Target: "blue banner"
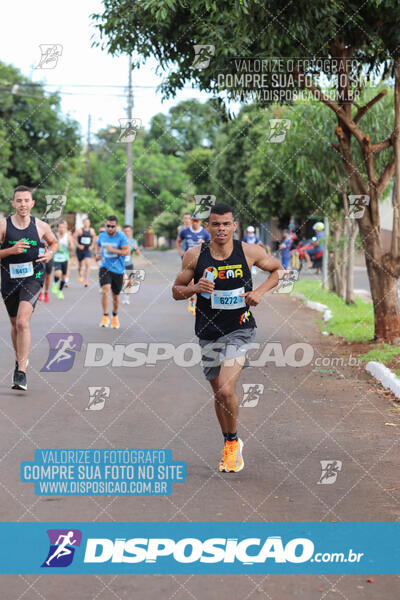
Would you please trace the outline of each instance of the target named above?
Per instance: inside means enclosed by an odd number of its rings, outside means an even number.
[[[205,522],[201,523],[22,523],[1,523],[0,573],[5,574],[43,574],[47,573],[96,574],[160,573],[169,574],[226,574],[233,573],[260,574],[264,573],[295,574],[400,574],[400,523],[264,523],[260,522],[242,523]]]

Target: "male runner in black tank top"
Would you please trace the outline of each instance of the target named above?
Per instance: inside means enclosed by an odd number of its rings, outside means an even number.
[[[182,270],[178,275],[173,286],[173,297],[177,300],[183,300],[197,293],[197,305],[195,331],[203,351],[203,370],[212,387],[214,393],[216,414],[224,437],[223,457],[219,464],[219,471],[237,472],[243,469],[244,463],[242,454],[243,442],[237,435],[238,403],[235,388],[244,363],[249,344],[254,340],[256,324],[249,307],[258,306],[264,294],[275,287],[279,283],[278,270],[283,268],[276,259],[267,255],[264,249],[257,245],[251,245],[233,239],[233,234],[237,227],[231,206],[220,202],[211,208],[208,228],[211,238],[210,242],[188,250],[183,257]],[[271,273],[270,277],[256,289],[252,289],[251,269],[253,265]],[[213,273],[214,281],[207,280],[204,275],[207,270]],[[206,365],[211,359],[214,365],[217,354],[217,366]],[[209,294],[210,298],[204,297],[202,293]]]
[[[30,347],[30,319],[43,284],[44,276],[44,264],[50,261],[58,247],[57,241],[48,224],[34,217],[30,213],[35,204],[30,189],[24,186],[18,186],[14,191],[12,203],[16,213],[0,221],[1,292],[11,323],[11,335],[16,357],[12,388],[27,390],[26,369]],[[39,253],[42,238],[47,245],[43,254]]]
[[[95,248],[96,237],[95,232],[88,217],[83,220],[83,227],[76,230],[73,237],[77,248],[76,253],[78,261],[78,281],[84,283],[84,287],[88,287],[90,270],[90,260],[92,257],[92,249]],[[84,268],[84,279],[82,276],[82,268]]]

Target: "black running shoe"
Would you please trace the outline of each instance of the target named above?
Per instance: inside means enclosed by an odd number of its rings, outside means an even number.
[[[14,385],[15,381],[16,374],[18,370],[18,361],[15,361],[15,367],[12,378],[12,385]]]
[[[27,386],[26,373],[22,371],[18,370],[16,370],[14,375],[13,386],[12,384],[12,389],[22,390],[26,391],[27,390]]]
[[[18,362],[16,359],[15,364],[15,368],[13,374],[12,381],[12,385],[14,385],[15,381],[16,374],[18,370]],[[29,358],[26,363],[26,367],[28,367],[29,362]]]

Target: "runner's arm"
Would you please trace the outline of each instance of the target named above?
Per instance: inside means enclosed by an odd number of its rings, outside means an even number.
[[[41,222],[41,227],[43,228],[43,232],[42,236],[47,244],[46,252],[41,256],[39,258],[36,262],[41,262],[48,263],[52,259],[54,255],[57,251],[59,246],[58,241],[55,235],[52,231],[49,224]]]
[[[90,249],[93,253],[94,252],[96,251],[96,247],[97,237],[94,229],[92,228],[91,227],[92,242],[91,247],[90,245]]]
[[[184,253],[181,249],[182,244],[182,240],[178,234],[178,236],[176,240],[176,246],[178,251],[181,257],[182,255],[183,257]]]
[[[101,245],[100,241],[99,243],[100,233],[98,237],[97,235],[96,244],[96,252],[95,257],[96,261],[99,261],[101,258]]]
[[[24,242],[21,239],[17,244],[13,244],[10,248],[0,249],[0,259],[10,255],[18,253],[22,253],[24,249],[29,247],[29,244]],[[0,224],[0,243],[2,244],[4,240],[6,231],[6,219],[1,219]]]
[[[112,252],[116,254],[121,256],[125,256],[129,255],[130,251],[129,245],[122,245],[120,249],[119,249],[112,247]]]
[[[214,288],[214,283],[202,277],[197,284],[191,284],[194,274],[195,266],[197,263],[200,247],[198,246],[187,251],[184,255],[182,263],[182,269],[175,281],[172,290],[172,295],[175,300],[182,300],[190,298],[194,293],[201,292],[207,292],[212,293]]]
[[[257,245],[246,246],[245,255],[251,259],[253,259],[253,264],[262,270],[270,273],[268,279],[255,289],[250,292],[243,294],[247,303],[251,306],[257,306],[265,294],[277,286],[279,282],[279,275],[278,271],[283,271],[282,265],[274,258],[266,254],[264,250]]]
[[[76,229],[73,235],[74,242],[76,246],[79,246],[78,239],[78,238],[81,234],[81,229]]]

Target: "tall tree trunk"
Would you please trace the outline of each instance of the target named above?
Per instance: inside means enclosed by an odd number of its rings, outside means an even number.
[[[366,263],[374,308],[375,326],[375,331],[374,340],[379,342],[384,341],[388,343],[400,343],[400,316],[398,300],[397,277],[393,270],[393,261],[390,253],[383,254],[381,246],[380,227],[366,227],[364,219],[360,219],[359,225],[361,238],[365,251]]]
[[[309,83],[303,84],[307,89],[311,90],[317,99],[321,100],[336,114],[338,121],[336,132],[338,143],[332,145],[339,153],[347,178],[347,183],[354,195],[370,195],[370,204],[365,209],[364,215],[358,221],[360,234],[363,246],[374,307],[375,325],[375,339],[391,343],[400,343],[400,314],[398,302],[397,280],[400,276],[400,59],[397,55],[395,62],[395,81],[394,100],[395,126],[390,138],[372,144],[369,136],[365,134],[358,124],[365,113],[387,93],[383,90],[361,107],[356,104],[350,90],[349,68],[346,59],[351,58],[352,49],[338,40],[333,40],[330,49],[331,56],[341,60],[342,69],[339,73],[338,82],[339,101],[335,102],[314,85]],[[394,174],[395,178],[395,192],[394,199],[392,247],[390,252],[384,255],[381,247],[379,212],[379,200]],[[387,162],[378,178],[375,167],[375,155],[390,147],[394,149],[394,159]],[[362,152],[366,177],[360,171],[354,159],[351,146],[352,136],[356,139]],[[352,115],[352,104],[358,108],[357,114]]]
[[[348,258],[346,271],[346,299],[345,297],[346,304],[354,304],[354,267],[355,245],[355,241],[357,234],[357,226],[354,220],[348,219]]]

